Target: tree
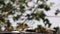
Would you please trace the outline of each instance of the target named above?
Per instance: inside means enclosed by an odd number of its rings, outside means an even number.
[[[55,28],[54,34],[57,34],[58,30],[59,32],[59,27],[54,27],[54,30]]]
[[[38,25],[37,29],[36,27],[36,32],[41,32],[42,34],[44,29],[45,31],[45,28],[40,25]]]
[[[0,15],[0,32],[3,24],[4,26],[5,22],[5,21],[1,14]]]
[[[47,5],[46,2],[47,1],[49,0],[37,0],[37,2],[33,3],[38,5],[36,6],[38,7],[32,6],[32,7],[27,4],[33,0],[9,0],[12,1],[7,3],[7,4],[3,1],[5,0],[0,0],[0,4],[3,5],[0,9],[0,13],[2,16],[4,21],[5,21],[9,20],[10,19],[5,20],[6,17],[7,19],[9,15],[13,15],[13,19],[15,21],[19,20],[19,18],[23,17],[21,16],[27,17],[25,21],[27,20],[30,21],[31,20],[35,20],[40,21],[41,18],[43,20],[45,25],[48,24],[50,28],[51,24],[48,19],[45,19],[46,15],[43,10],[39,11],[38,9],[44,9],[45,11],[49,11],[50,10],[50,6]],[[25,23],[24,25],[25,22],[24,23],[20,24],[22,29],[24,30],[27,25]],[[26,10],[30,10],[32,13],[29,14],[23,15],[26,11]],[[9,21],[7,23],[7,27],[10,27],[10,25]],[[40,1],[42,2],[42,4],[38,4],[38,1]],[[18,16],[14,16],[16,13],[20,13],[18,14],[16,15]],[[34,8],[33,13],[32,10],[34,7],[35,9]],[[13,5],[16,4],[18,6]],[[26,9],[26,7],[28,8],[30,9]],[[18,29],[20,26],[18,27],[17,25]],[[23,20],[24,20],[24,19],[23,18]],[[26,26],[25,27],[25,25],[26,25]]]
[[[13,31],[14,29],[9,20],[7,20],[6,25],[8,25],[4,27],[6,28],[5,31]]]

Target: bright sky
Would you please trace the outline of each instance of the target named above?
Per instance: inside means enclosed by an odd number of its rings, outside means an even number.
[[[48,16],[56,16],[54,14],[56,9],[59,8],[60,10],[60,0],[51,0],[47,1],[47,4],[51,3],[49,2],[53,2],[56,3],[52,6],[50,11],[44,13]],[[45,17],[49,19],[52,24],[51,28],[55,27],[60,26],[60,17]],[[33,24],[30,22],[26,24],[31,25],[29,26],[35,28],[37,24],[40,24],[44,26],[43,21],[42,23],[42,19],[40,22],[35,21],[37,22]],[[13,26],[16,26],[16,22],[20,22],[19,21],[15,21],[15,22],[11,19],[13,18],[9,18],[11,23],[12,23]],[[32,6],[34,5],[33,2],[31,2],[27,5]],[[36,2],[36,0],[32,0],[35,2]],[[57,15],[60,16],[60,14]],[[29,13],[31,12],[26,12]],[[21,22],[22,22],[22,21],[21,20]]]

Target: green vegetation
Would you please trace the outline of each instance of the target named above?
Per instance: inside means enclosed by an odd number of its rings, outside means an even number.
[[[28,8],[30,8],[30,9],[27,9],[31,11],[32,9],[35,8],[34,11],[32,13],[25,15],[25,17],[27,17],[27,19],[29,22],[30,20],[37,20],[37,21],[40,21],[40,19],[42,19],[44,23],[45,26],[48,25],[48,29],[51,26],[51,24],[47,18],[45,18],[46,17],[46,14],[44,13],[44,11],[39,11],[39,10],[37,10],[39,8],[39,9],[44,9],[45,11],[49,11],[50,10],[50,7],[46,3],[47,0],[45,1],[44,0],[37,0],[36,4],[38,5],[36,8],[35,7],[28,7],[28,5],[27,5],[28,2],[25,2],[28,1],[28,0],[19,0],[16,2],[16,0],[10,0],[11,2],[8,2],[7,4],[5,4],[4,0],[0,0],[0,5],[4,5],[0,8],[0,24],[3,23],[6,24],[7,26],[5,26],[6,29],[4,30],[11,31],[14,30],[13,26],[11,25],[10,21],[8,19],[7,20],[5,18],[8,18],[9,15],[13,15],[13,19],[14,21],[17,21],[19,18],[21,18],[21,16],[24,16],[23,14],[27,11],[25,10],[27,6]],[[26,28],[30,27],[28,26],[28,24],[25,24],[25,22],[21,24],[18,24],[18,26],[16,27],[16,30],[18,30],[21,29],[24,30]],[[40,30],[43,30],[46,28],[42,27],[42,25],[38,26],[38,28],[37,28],[40,31]],[[20,14],[16,16],[14,16],[14,15],[16,12],[19,12]],[[42,3],[41,5],[38,5],[38,1],[41,1]],[[19,5],[18,8],[16,6],[13,6],[15,3],[16,2],[16,5]],[[29,0],[29,2],[31,2],[31,0]],[[1,25],[0,25],[0,29],[1,29]],[[57,13],[55,13],[57,15]],[[12,3],[11,2],[12,2]],[[16,7],[16,8],[15,7]],[[58,11],[58,10],[57,10]],[[26,21],[26,20],[25,20]]]

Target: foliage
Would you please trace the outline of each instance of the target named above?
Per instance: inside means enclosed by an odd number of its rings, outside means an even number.
[[[4,0],[0,0],[0,4],[5,5]]]
[[[12,27],[10,22],[9,19],[5,20],[5,18],[8,18],[9,15],[13,15],[13,19],[14,21],[17,21],[19,18],[21,18],[21,16],[24,16],[23,14],[26,12],[26,7],[27,7],[31,9],[27,9],[31,11],[32,9],[35,8],[34,11],[32,13],[25,15],[25,17],[27,17],[28,22],[29,20],[33,20],[34,19],[34,20],[40,21],[41,18],[44,22],[47,22],[43,24],[48,25],[49,28],[51,26],[51,24],[48,19],[45,19],[46,16],[46,14],[44,13],[44,11],[39,11],[37,9],[44,9],[45,11],[49,11],[50,10],[50,7],[46,3],[47,0],[37,0],[37,1],[41,1],[42,2],[42,4],[38,5],[38,2],[36,2],[36,3],[38,6],[36,8],[35,7],[28,7],[28,2],[25,2],[29,0],[19,0],[16,2],[16,0],[10,0],[11,2],[9,2],[7,4],[5,4],[4,0],[0,0],[0,4],[3,5],[2,8],[0,8],[0,13],[2,14],[0,16],[2,15],[2,17],[0,17],[0,21],[7,21],[7,24],[6,24],[7,25],[6,28],[8,30],[9,28],[12,28],[13,29],[13,27]],[[23,30],[29,26],[27,24],[24,24],[24,23],[20,24],[16,27],[19,29],[21,28]],[[19,12],[20,14],[16,16],[14,16],[16,12]],[[14,7],[13,5],[16,3],[16,5],[19,5],[18,8],[16,6]],[[42,29],[42,27],[40,25],[39,28],[41,28]],[[30,3],[32,0],[29,1]],[[17,11],[15,11],[16,9]],[[5,16],[7,16],[5,17]],[[15,8],[16,7],[16,8]],[[37,11],[36,10],[37,10]],[[4,14],[5,13],[5,14]],[[8,20],[8,21],[7,21]]]
[[[43,22],[45,23],[45,27],[47,24],[49,28],[51,26],[51,24],[48,19],[43,19]]]
[[[45,30],[47,29],[45,28],[40,25],[38,25],[37,29],[36,27],[36,32],[43,33],[49,32]]]
[[[14,3],[16,1],[17,0],[12,0],[10,1]]]
[[[55,15],[58,15],[60,11],[58,8],[55,13]]]
[[[20,12],[23,13],[25,12],[25,9],[24,11],[25,7],[21,5],[20,6]]]
[[[1,14],[0,17],[0,21],[4,22],[5,21],[3,17],[2,16]]]
[[[14,22],[15,21],[19,19],[21,15],[16,15],[18,16],[13,17]]]
[[[57,32],[59,29],[59,27],[54,27],[54,28]]]

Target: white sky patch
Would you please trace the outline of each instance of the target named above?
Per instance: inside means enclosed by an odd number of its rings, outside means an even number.
[[[49,19],[50,23],[52,23],[52,24],[51,28],[59,26],[60,28],[60,17],[45,17]]]
[[[34,3],[32,2],[28,2],[28,6],[30,7],[33,7],[34,5]]]

